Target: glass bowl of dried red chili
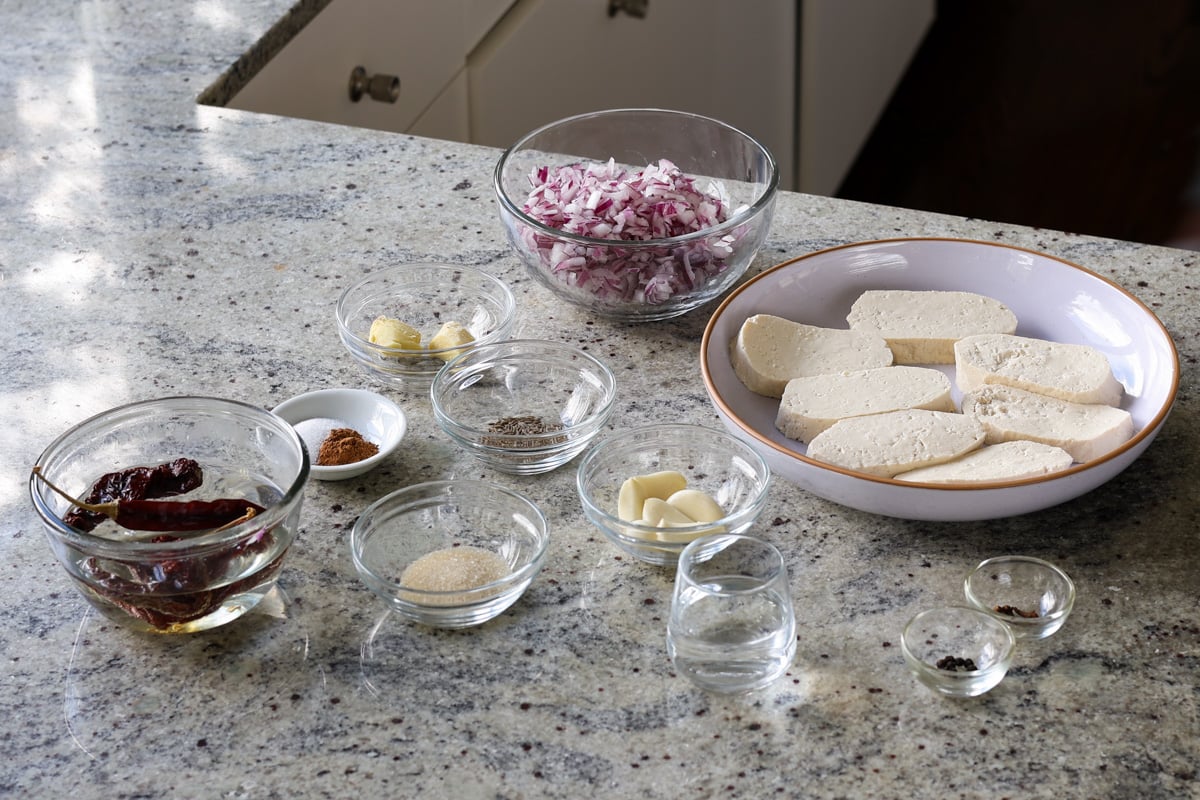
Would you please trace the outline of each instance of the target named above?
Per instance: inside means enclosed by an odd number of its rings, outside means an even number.
[[[614,374],[605,364],[577,347],[553,341],[516,339],[475,347],[448,363],[436,376],[430,389],[433,412],[438,425],[451,439],[483,463],[501,472],[526,475],[541,474],[567,463],[584,450],[610,419],[614,406],[616,386]]]
[[[1030,556],[1007,555],[988,559],[980,563],[964,580],[964,591],[967,601],[974,607],[1006,623],[1017,639],[1039,640],[1052,635],[1062,627],[1073,608],[1075,597],[1074,583],[1064,571],[1049,562]]]
[[[230,400],[202,397],[172,397],[128,404],[93,416],[56,438],[39,457],[30,482],[31,497],[54,553],[84,598],[105,617],[139,630],[160,633],[192,633],[228,623],[253,609],[274,587],[284,557],[297,534],[303,490],[310,472],[309,456],[295,429],[265,409]]]
[[[509,608],[524,594],[542,567],[549,543],[547,520],[537,505],[521,493],[484,480],[442,480],[413,485],[391,493],[372,504],[357,519],[349,537],[352,560],[363,582],[394,611],[406,619],[435,628],[462,628],[486,622]]]
[[[1007,625],[976,609],[963,606],[948,606],[929,609],[914,616],[906,626],[901,636],[901,647],[906,664],[921,683],[941,694],[956,697],[974,697],[991,690],[1003,680],[1011,663],[1016,641]]]
[[[353,358],[377,381],[396,389],[414,392],[426,392],[435,374],[448,361],[467,348],[508,338],[516,319],[516,301],[507,284],[484,270],[469,266],[433,263],[409,263],[378,269],[344,290],[336,304],[336,319],[340,339]]]

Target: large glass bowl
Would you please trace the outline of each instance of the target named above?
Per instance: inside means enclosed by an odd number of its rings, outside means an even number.
[[[35,475],[30,480],[33,505],[42,520],[53,552],[85,599],[105,617],[137,630],[161,633],[188,633],[223,625],[247,613],[274,587],[284,556],[297,535],[303,490],[311,469],[308,453],[293,427],[268,411],[235,401],[201,397],[176,397],[139,402],[105,411],[73,427],[50,444],[37,460],[41,474],[76,499],[85,498],[100,476],[138,466],[153,466],[183,458],[195,459],[203,472],[200,485],[182,494],[162,499],[182,503],[228,498],[249,500],[266,509],[245,521],[220,529],[133,531],[106,520],[89,532],[64,521],[73,506]]]
[[[678,111],[654,109],[614,109],[570,117],[539,128],[523,137],[503,153],[494,172],[494,187],[508,240],[533,276],[562,299],[600,315],[626,321],[653,321],[679,316],[721,295],[745,273],[767,235],[774,209],[779,175],[773,155],[752,136],[717,120]],[[581,163],[604,163],[610,160],[633,175],[665,158],[694,180],[697,189],[714,196],[709,187],[721,187],[729,214],[718,224],[670,237],[632,241],[603,237],[590,228],[588,233],[567,232],[540,221],[526,204],[532,188],[541,180],[539,170]]]

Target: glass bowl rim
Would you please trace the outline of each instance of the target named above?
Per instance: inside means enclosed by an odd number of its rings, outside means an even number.
[[[595,433],[613,414],[617,393],[616,377],[611,368],[595,356],[577,347],[560,341],[531,338],[510,338],[483,343],[466,349],[448,362],[433,376],[429,391],[431,407],[436,421],[449,435],[462,437],[492,435],[493,431],[469,426],[447,413],[440,399],[441,390],[456,388],[461,381],[476,375],[471,368],[478,370],[487,367],[487,363],[477,365],[470,362],[489,357],[507,347],[513,352],[499,354],[492,363],[514,358],[524,361],[529,356],[549,355],[558,360],[568,356],[571,361],[582,360],[591,367],[601,380],[605,392],[602,406],[587,419],[575,427],[590,435]],[[547,444],[532,448],[515,448],[499,447],[478,442],[467,442],[473,447],[499,453],[520,453],[530,455],[543,451],[556,451],[561,448],[553,439],[563,436],[564,430],[534,434],[521,434],[520,437]],[[577,444],[577,438],[562,444]]]
[[[539,571],[549,548],[550,539],[548,521],[543,511],[533,500],[524,494],[497,483],[480,479],[444,479],[413,484],[393,491],[376,500],[360,513],[350,533],[349,542],[352,560],[356,569],[389,592],[388,601],[421,610],[444,611],[475,606],[480,602],[495,599],[497,589],[502,589],[501,595],[506,594],[509,588],[524,583]],[[362,520],[370,518],[372,513],[406,495],[421,497],[424,492],[430,492],[424,499],[430,500],[447,497],[446,490],[452,486],[471,486],[502,494],[517,500],[526,507],[536,524],[536,548],[528,562],[497,580],[465,590],[425,590],[402,586],[397,579],[385,577],[364,560],[363,553],[366,542],[373,534],[365,529]],[[462,603],[430,606],[420,602],[420,598],[471,596],[485,595]],[[401,592],[413,599],[405,599],[395,596]]]
[[[669,542],[648,542],[644,539],[623,534],[622,528],[651,534],[665,529],[679,535],[708,530],[742,520],[750,513],[760,513],[769,493],[773,480],[773,474],[764,457],[744,442],[723,430],[689,423],[653,423],[613,432],[591,445],[581,460],[576,472],[576,489],[587,516],[605,532],[634,545],[653,544],[656,548],[676,544]],[[599,506],[585,487],[585,477],[600,457],[620,446],[640,441],[644,435],[656,431],[682,434],[686,432],[694,433],[697,429],[721,439],[723,443],[730,445],[755,468],[755,473],[762,476],[762,485],[752,501],[746,507],[712,522],[698,522],[693,525],[663,528],[636,521],[627,521]],[[678,543],[680,551],[691,542]],[[723,535],[746,535],[727,531]]]
[[[208,555],[242,539],[260,529],[274,530],[284,518],[296,501],[302,499],[302,493],[311,472],[311,459],[306,446],[294,427],[268,410],[242,401],[203,395],[177,395],[129,402],[98,412],[71,426],[44,448],[35,463],[41,465],[71,438],[111,416],[128,417],[144,410],[176,403],[187,405],[215,404],[257,416],[293,444],[300,454],[301,463],[297,474],[280,498],[263,512],[229,528],[199,533],[172,541],[161,542],[107,539],[69,526],[49,508],[38,489],[41,480],[33,473],[29,479],[29,489],[34,506],[43,523],[54,530],[55,535],[91,554],[117,558],[152,556],[159,553],[179,556],[182,550],[190,557]]]
[[[468,272],[484,278],[484,283],[489,283],[499,289],[504,313],[499,326],[477,342],[490,343],[494,334],[511,327],[516,315],[516,298],[506,281],[476,266],[430,261],[415,261],[388,265],[371,271],[342,290],[335,304],[335,316],[339,333],[359,350],[379,355],[396,353],[397,348],[386,348],[375,344],[351,330],[344,313],[345,304],[351,293],[362,288],[385,273],[402,271],[407,268],[425,268],[448,272]],[[423,349],[419,351],[400,351],[409,354],[412,359],[436,358],[438,355],[479,346],[471,343],[432,349]]]
[[[929,608],[919,611],[910,618],[902,630],[900,640],[902,655],[912,664],[931,674],[935,674],[947,681],[955,681],[991,673],[999,668],[1008,669],[1016,646],[1016,638],[1011,629],[1000,620],[977,608],[966,605],[956,604]],[[974,670],[952,671],[943,671],[923,660],[913,651],[909,643],[909,632],[917,621],[930,615],[952,611],[956,613],[966,612],[1000,634],[1001,644],[1001,651],[995,662],[986,667]]]
[[[1076,597],[1076,588],[1074,582],[1066,572],[1056,565],[1038,557],[1012,554],[991,557],[980,562],[969,572],[963,580],[964,595],[971,607],[994,618],[1003,623],[1021,628],[1040,628],[1069,615],[1073,608]],[[993,567],[1005,563],[1029,564],[1043,568],[1066,586],[1065,601],[1052,613],[1031,618],[1002,615],[984,606],[976,594],[971,588],[972,579],[987,567]]]
[[[527,133],[503,151],[493,172],[493,189],[502,210],[542,235],[552,236],[589,247],[619,247],[635,251],[656,248],[671,247],[724,234],[755,219],[775,201],[780,178],[778,164],[770,150],[757,139],[739,128],[714,118],[699,114],[660,108],[614,108],[579,114],[560,119],[541,126]],[[632,241],[591,237],[568,232],[546,225],[525,213],[504,188],[503,176],[509,161],[533,138],[556,128],[587,119],[626,114],[659,114],[702,121],[713,125],[742,137],[767,161],[769,168],[766,184],[754,201],[721,223],[697,231],[666,238]]]

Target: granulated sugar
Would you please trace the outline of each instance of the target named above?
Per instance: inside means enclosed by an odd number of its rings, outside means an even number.
[[[462,591],[476,588],[500,579],[507,575],[510,569],[506,561],[495,552],[474,546],[461,546],[446,548],[431,552],[412,562],[402,573],[400,583],[405,588],[426,591]]]

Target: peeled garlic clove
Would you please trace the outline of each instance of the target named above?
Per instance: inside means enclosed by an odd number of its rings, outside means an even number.
[[[447,321],[428,342],[428,349],[433,350],[440,350],[468,344],[476,340],[469,330],[457,322]],[[448,362],[461,353],[461,348],[433,354],[438,358]]]
[[[618,516],[621,520],[631,522],[640,521],[642,517],[642,509],[646,496],[637,478],[629,478],[624,481],[621,487],[618,499]]]
[[[686,487],[686,479],[682,474],[675,471],[662,471],[626,479],[622,484],[618,498],[618,517],[625,521],[637,522],[643,520],[643,506],[647,498],[657,498],[663,501],[673,493]]]
[[[687,484],[686,478],[679,472],[671,470],[666,470],[639,476],[634,478],[640,485],[645,496],[665,500],[672,494],[685,488]]]
[[[668,497],[666,502],[696,522],[713,522],[723,518],[725,513],[721,506],[708,494],[700,490],[692,489],[682,489],[675,492]]]
[[[662,527],[692,525],[695,521],[684,513],[660,498],[651,497],[646,499],[643,507],[642,522],[656,527]]]

